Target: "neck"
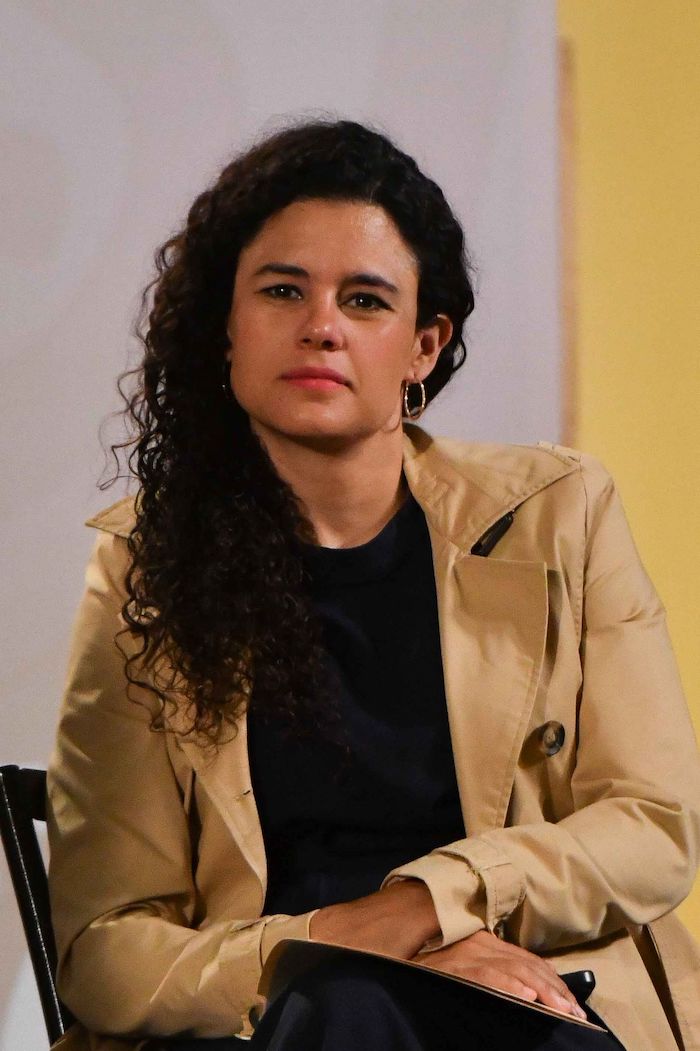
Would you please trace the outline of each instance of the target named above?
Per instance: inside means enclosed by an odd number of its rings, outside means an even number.
[[[376,434],[338,449],[294,441],[285,436],[268,432],[259,435],[280,477],[289,484],[302,504],[304,512],[313,527],[319,546],[337,548],[359,546],[377,535],[402,504],[405,496],[405,485],[402,474],[403,433],[400,427],[395,432]]]

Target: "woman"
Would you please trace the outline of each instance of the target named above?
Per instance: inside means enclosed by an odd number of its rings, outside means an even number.
[[[581,1017],[585,1013],[558,975],[590,966],[599,981],[590,1008],[617,1036],[474,1007],[429,972],[396,978],[390,964],[331,969],[301,979],[265,1013],[250,1043],[254,1049],[511,1047],[645,1051],[697,1047],[698,963],[693,948],[670,912],[692,886],[700,836],[698,762],[659,601],[639,562],[612,481],[594,459],[557,446],[515,447],[436,441],[411,423],[463,361],[462,327],[474,304],[462,233],[439,188],[383,136],[352,122],[315,122],[284,130],[233,161],[192,207],[185,228],[161,249],[138,386],[129,402],[139,494],[102,512],[75,633],[62,717],[49,774],[52,909],[59,950],[58,990],[80,1021],[62,1042],[72,1048],[168,1047],[232,1049],[261,1015],[260,970],[278,941],[292,936],[368,949],[475,980]]]

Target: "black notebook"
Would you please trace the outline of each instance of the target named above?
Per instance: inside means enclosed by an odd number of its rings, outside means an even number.
[[[283,993],[292,981],[306,972],[321,965],[333,963],[342,958],[353,957],[357,959],[368,958],[380,959],[397,968],[413,968],[429,973],[433,978],[466,986],[480,996],[499,999],[525,1011],[534,1011],[552,1018],[600,1032],[606,1032],[600,1026],[537,1002],[526,1000],[513,994],[491,988],[471,980],[439,972],[422,964],[398,959],[378,953],[359,950],[321,942],[296,939],[282,939],[272,950],[265,964],[259,985],[259,993],[266,998],[268,1007]]]

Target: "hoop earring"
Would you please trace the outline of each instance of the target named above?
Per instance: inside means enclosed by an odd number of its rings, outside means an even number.
[[[420,418],[425,410],[427,403],[426,393],[424,383],[421,381],[410,382],[404,381],[403,402],[403,417],[414,421]],[[412,407],[409,406],[409,388],[412,386],[419,386],[421,399],[420,404]]]
[[[222,365],[222,379],[221,386],[225,401],[234,401],[233,393],[230,382],[230,362],[225,358]]]

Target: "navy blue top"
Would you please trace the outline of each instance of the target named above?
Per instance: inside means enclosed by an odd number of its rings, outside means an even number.
[[[322,626],[327,674],[332,682],[346,748],[342,749],[321,734],[311,739],[296,739],[270,719],[262,720],[251,710],[248,717],[251,778],[262,827],[268,866],[268,888],[264,912],[296,914],[377,891],[388,871],[441,845],[465,837],[447,720],[431,545],[423,512],[411,495],[377,537],[356,548],[333,549],[304,544],[303,556],[309,574],[313,606]]]

